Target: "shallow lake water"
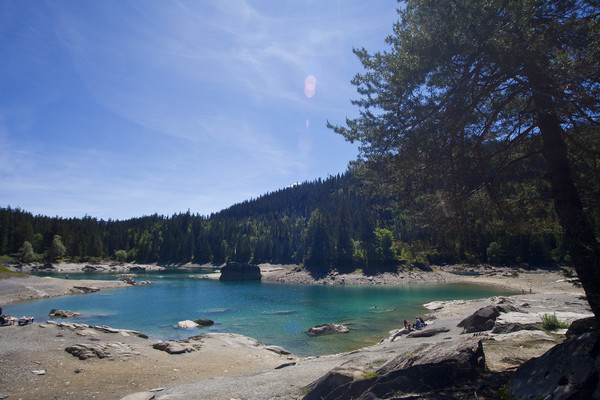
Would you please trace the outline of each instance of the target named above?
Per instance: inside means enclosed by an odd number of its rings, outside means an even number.
[[[348,351],[376,343],[391,330],[402,326],[403,319],[411,320],[428,312],[421,304],[436,300],[469,299],[511,294],[504,290],[480,286],[460,284],[390,286],[301,285],[254,282],[222,282],[215,280],[188,278],[199,273],[197,269],[191,271],[179,271],[137,274],[135,280],[153,280],[153,285],[106,290],[90,294],[60,297],[4,306],[4,313],[16,316],[33,316],[37,322],[49,320],[48,313],[52,308],[81,312],[82,316],[68,321],[142,331],[154,339],[170,339],[185,338],[205,332],[218,332],[237,333],[252,337],[268,345],[281,345],[298,356],[321,355]],[[351,333],[316,337],[311,337],[305,332],[312,326],[329,322],[346,324]],[[206,318],[216,321],[210,328],[180,329],[176,327],[178,321],[199,319]],[[118,279],[112,274],[69,274],[74,279]]]

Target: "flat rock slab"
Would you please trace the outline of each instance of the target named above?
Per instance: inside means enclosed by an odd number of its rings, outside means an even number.
[[[156,393],[150,392],[136,392],[138,393],[133,393],[120,398],[120,400],[150,400],[155,399]]]
[[[124,361],[135,355],[139,355],[140,353],[135,351],[130,345],[123,343],[115,342],[113,343],[92,343],[76,344],[65,348],[65,351],[82,360],[85,360],[93,358],[114,360],[117,357]]]
[[[414,331],[406,335],[408,336],[406,337],[413,338],[431,337],[441,333],[445,333],[450,331],[451,330],[445,327],[440,327],[436,328],[431,328]]]

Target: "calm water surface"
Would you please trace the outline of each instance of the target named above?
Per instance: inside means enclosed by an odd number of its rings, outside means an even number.
[[[422,304],[434,300],[468,299],[511,294],[504,290],[465,284],[392,286],[342,286],[275,284],[256,282],[221,282],[217,280],[189,279],[188,275],[199,273],[195,270],[139,274],[134,278],[138,281],[148,279],[154,281],[154,285],[108,290],[86,295],[69,296],[5,306],[4,313],[19,317],[23,315],[35,317],[36,321],[46,321],[51,308],[81,312],[82,316],[69,321],[97,325],[106,325],[116,328],[131,329],[147,333],[152,339],[169,339],[184,338],[205,332],[224,332],[241,334],[252,337],[268,345],[272,344],[281,345],[299,356],[319,355],[348,351],[376,343],[392,329],[400,327],[404,319],[414,320],[415,316],[426,314]],[[351,333],[310,338],[305,332],[312,326],[330,322],[347,324]],[[208,328],[188,330],[176,328],[177,321],[210,318],[216,323]],[[69,274],[74,279],[117,279],[115,275],[99,274]]]

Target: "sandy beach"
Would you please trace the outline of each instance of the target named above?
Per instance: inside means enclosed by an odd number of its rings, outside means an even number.
[[[425,306],[432,311],[426,318],[430,327],[443,327],[449,330],[442,335],[425,338],[383,338],[378,345],[343,354],[303,358],[288,354],[280,354],[253,339],[233,334],[208,334],[196,336],[187,341],[174,343],[174,347],[188,349],[183,354],[171,354],[153,347],[157,342],[139,337],[136,333],[73,324],[71,320],[37,321],[33,325],[0,327],[0,398],[19,399],[58,398],[63,399],[119,399],[132,394],[147,399],[297,399],[302,397],[305,386],[337,366],[348,364],[356,365],[368,372],[399,354],[424,343],[455,339],[463,333],[456,325],[464,318],[483,306],[500,302],[513,305],[520,311],[501,316],[508,322],[535,323],[543,313],[555,313],[560,319],[568,322],[591,315],[581,289],[575,286],[557,270],[526,270],[491,268],[476,276],[458,275],[452,273],[456,267],[438,267],[432,272],[411,272],[370,277],[358,274],[328,276],[316,281],[294,266],[261,265],[263,281],[317,284],[361,284],[386,285],[461,282],[490,285],[511,289],[518,294],[504,298],[492,298],[462,301],[436,302]],[[487,333],[482,336],[488,370],[503,371],[513,368],[528,359],[540,355],[564,339],[564,332],[552,334],[537,330],[502,334]],[[105,290],[130,286],[120,281],[81,281],[51,278],[28,277],[0,280],[0,304],[9,304],[37,298],[73,294],[77,287],[92,287]],[[79,358],[65,350],[79,344],[94,348],[104,357]]]

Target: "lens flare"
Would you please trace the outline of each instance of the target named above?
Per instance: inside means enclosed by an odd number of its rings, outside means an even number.
[[[305,79],[305,87],[304,91],[307,98],[310,98],[314,97],[315,93],[317,80],[316,79],[313,75],[308,75]]]

